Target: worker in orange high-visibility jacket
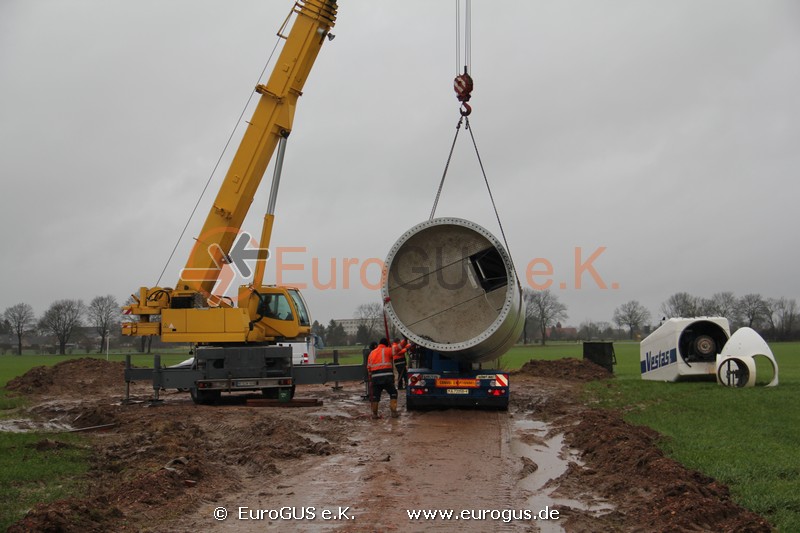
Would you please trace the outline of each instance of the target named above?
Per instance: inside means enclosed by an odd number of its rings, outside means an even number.
[[[405,339],[401,340],[396,338],[392,344],[393,354],[393,360],[396,371],[397,387],[400,391],[406,388],[407,382],[407,368],[406,353],[409,348],[409,342]]]
[[[370,379],[372,396],[371,401],[372,418],[379,419],[378,410],[380,398],[383,390],[386,390],[390,398],[391,417],[398,417],[397,404],[397,390],[394,382],[393,359],[393,351],[386,338],[382,338],[377,347],[368,355],[367,367]]]

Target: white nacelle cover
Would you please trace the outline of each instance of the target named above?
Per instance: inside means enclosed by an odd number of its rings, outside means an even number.
[[[703,379],[714,380],[716,372],[716,357],[730,337],[730,328],[728,320],[723,317],[696,317],[692,318],[670,318],[640,343],[640,365],[642,379],[662,381],[678,381],[682,379]]]

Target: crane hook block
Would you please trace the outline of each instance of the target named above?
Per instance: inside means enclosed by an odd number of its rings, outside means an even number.
[[[460,102],[464,103],[470,100],[473,87],[473,81],[471,77],[467,72],[465,67],[464,73],[457,76],[454,81],[454,89],[457,95],[457,98]]]
[[[464,117],[468,116],[472,110],[471,106],[467,102],[470,100],[472,91],[474,86],[472,78],[467,71],[467,67],[465,66],[463,74],[456,76],[454,80],[454,88],[458,100],[462,103],[460,111],[461,115]]]

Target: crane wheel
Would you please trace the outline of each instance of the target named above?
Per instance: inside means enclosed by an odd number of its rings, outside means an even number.
[[[200,390],[193,386],[189,391],[192,399],[195,404],[202,405],[210,405],[219,401],[221,397],[221,391],[217,390]]]

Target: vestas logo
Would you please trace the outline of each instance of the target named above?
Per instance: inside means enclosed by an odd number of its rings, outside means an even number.
[[[652,371],[657,369],[677,362],[677,351],[675,347],[666,351],[659,350],[657,353],[651,352],[646,352],[645,359],[641,363],[641,372],[643,373]]]

